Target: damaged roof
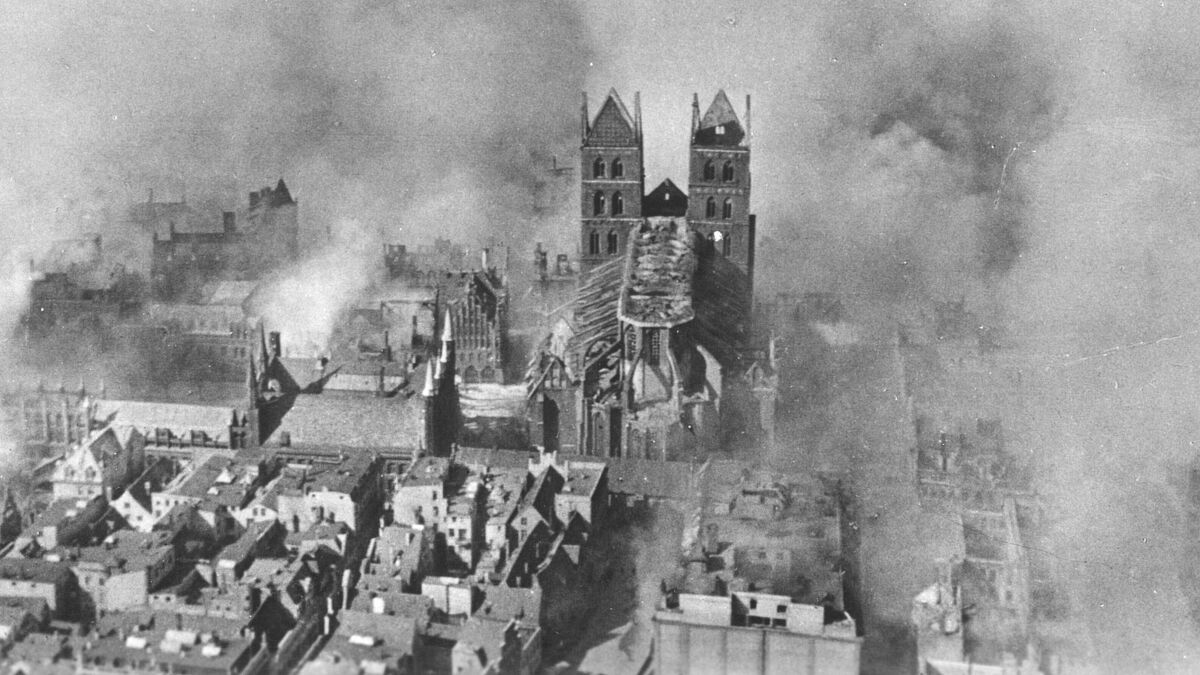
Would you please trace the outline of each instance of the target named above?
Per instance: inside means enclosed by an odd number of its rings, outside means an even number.
[[[696,256],[690,240],[692,236],[685,220],[680,218],[646,218],[631,234],[618,309],[619,319],[636,326],[668,328],[691,321],[695,315],[692,303],[692,285],[696,267]]]

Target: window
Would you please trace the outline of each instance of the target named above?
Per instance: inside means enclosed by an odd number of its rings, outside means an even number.
[[[728,257],[731,252],[731,236],[725,233],[721,238],[721,249],[722,255]]]
[[[605,177],[605,161],[601,158],[597,158],[593,164],[593,178],[601,178]]]
[[[615,192],[612,197],[612,215],[616,216],[624,214],[624,208],[623,197],[620,192]]]
[[[734,181],[734,170],[732,162],[726,161],[723,166],[722,171],[722,180],[726,182],[730,182]]]
[[[715,129],[715,134],[718,135],[724,135],[725,133],[725,126],[723,125],[718,125]]]
[[[646,359],[648,364],[652,366],[658,366],[660,361],[661,341],[661,332],[652,328],[648,335]]]
[[[707,200],[705,210],[705,217],[710,218],[714,217],[716,213],[716,203],[714,198],[710,197]]]
[[[600,191],[596,191],[593,196],[593,215],[604,215],[605,211],[605,198],[604,193]]]
[[[606,246],[607,253],[611,255],[617,253],[618,249],[618,235],[616,230],[610,230],[607,235]]]
[[[727,220],[732,218],[732,202],[731,198],[726,198],[723,203],[722,210],[722,218]]]
[[[432,499],[437,500],[438,498],[438,491],[433,489],[432,494]]]
[[[600,252],[600,234],[596,231],[592,231],[589,235],[589,241],[588,250],[590,255],[598,255]]]
[[[439,515],[439,509],[436,505],[433,508],[433,516],[436,517]]]
[[[711,160],[706,162],[703,168],[703,178],[706,180],[713,180],[715,177],[715,168]]]
[[[784,614],[787,612],[787,605],[777,605],[777,613]]]
[[[619,158],[615,158],[612,163],[612,178],[623,178],[624,176],[623,162]]]
[[[751,610],[753,610],[757,609],[757,599],[752,598],[749,602],[749,606]]]

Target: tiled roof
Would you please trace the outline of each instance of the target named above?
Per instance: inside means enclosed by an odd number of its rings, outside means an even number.
[[[318,395],[298,394],[269,443],[278,444],[283,432],[289,433],[291,444],[295,446],[336,445],[363,447],[390,447],[415,448],[420,444],[424,431],[424,399],[419,396],[379,397],[368,395],[328,392]]]
[[[169,429],[178,436],[182,436],[193,430],[203,431],[212,439],[222,442],[228,440],[228,427],[234,422],[237,410],[229,407],[102,399],[95,402],[95,418],[102,423],[111,423],[117,426],[133,426],[150,438],[156,428]]]
[[[585,143],[589,146],[608,146],[625,147],[637,145],[637,140],[634,121],[615,90],[610,90],[592,124]]]

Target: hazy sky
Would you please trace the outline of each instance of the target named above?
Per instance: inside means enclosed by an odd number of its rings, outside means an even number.
[[[740,111],[747,93],[753,95],[753,202],[763,243],[760,288],[818,289],[861,294],[882,303],[967,297],[990,319],[1061,351],[1037,395],[1054,402],[1054,414],[1030,422],[1043,436],[1063,510],[1096,524],[1090,540],[1063,542],[1085,550],[1092,542],[1147,569],[1149,582],[1123,586],[1093,623],[1118,626],[1171,670],[1194,637],[1177,601],[1157,608],[1147,597],[1179,594],[1170,539],[1181,534],[1179,512],[1164,485],[1193,454],[1198,428],[1190,415],[1197,323],[1197,169],[1200,3],[1111,1],[765,2],[361,2],[293,5],[280,2],[70,2],[4,3],[0,18],[0,235],[9,248],[100,227],[152,187],[161,198],[214,195],[228,207],[243,202],[245,192],[287,177],[311,232],[331,228],[392,240],[491,233],[511,237],[517,262],[531,234],[528,191],[551,155],[568,156],[577,148],[579,91],[590,91],[594,111],[605,91],[615,86],[628,104],[642,91],[649,188],[666,176],[685,184],[691,95],[698,91],[703,107],[724,87]],[[1085,362],[1088,374],[1052,375],[1060,362],[1168,336],[1176,346]],[[9,256],[2,313],[13,316],[24,290]],[[1144,499],[1126,499],[1129,467],[1148,466]],[[1067,501],[1072,476],[1086,476],[1090,500]],[[1091,585],[1098,597],[1120,581],[1103,566]],[[329,261],[374,247],[342,246]],[[1144,547],[1136,545],[1147,523],[1155,524]],[[1123,420],[1111,429],[1085,421]],[[563,244],[576,241],[568,222]]]

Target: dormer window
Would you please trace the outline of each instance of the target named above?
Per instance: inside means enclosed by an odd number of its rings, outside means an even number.
[[[725,126],[723,125],[717,125],[714,130],[716,135],[724,135],[725,133]]]
[[[618,158],[613,160],[612,165],[612,178],[624,178],[624,171],[623,162]]]
[[[597,158],[593,164],[593,178],[605,178],[605,161],[601,158]]]

